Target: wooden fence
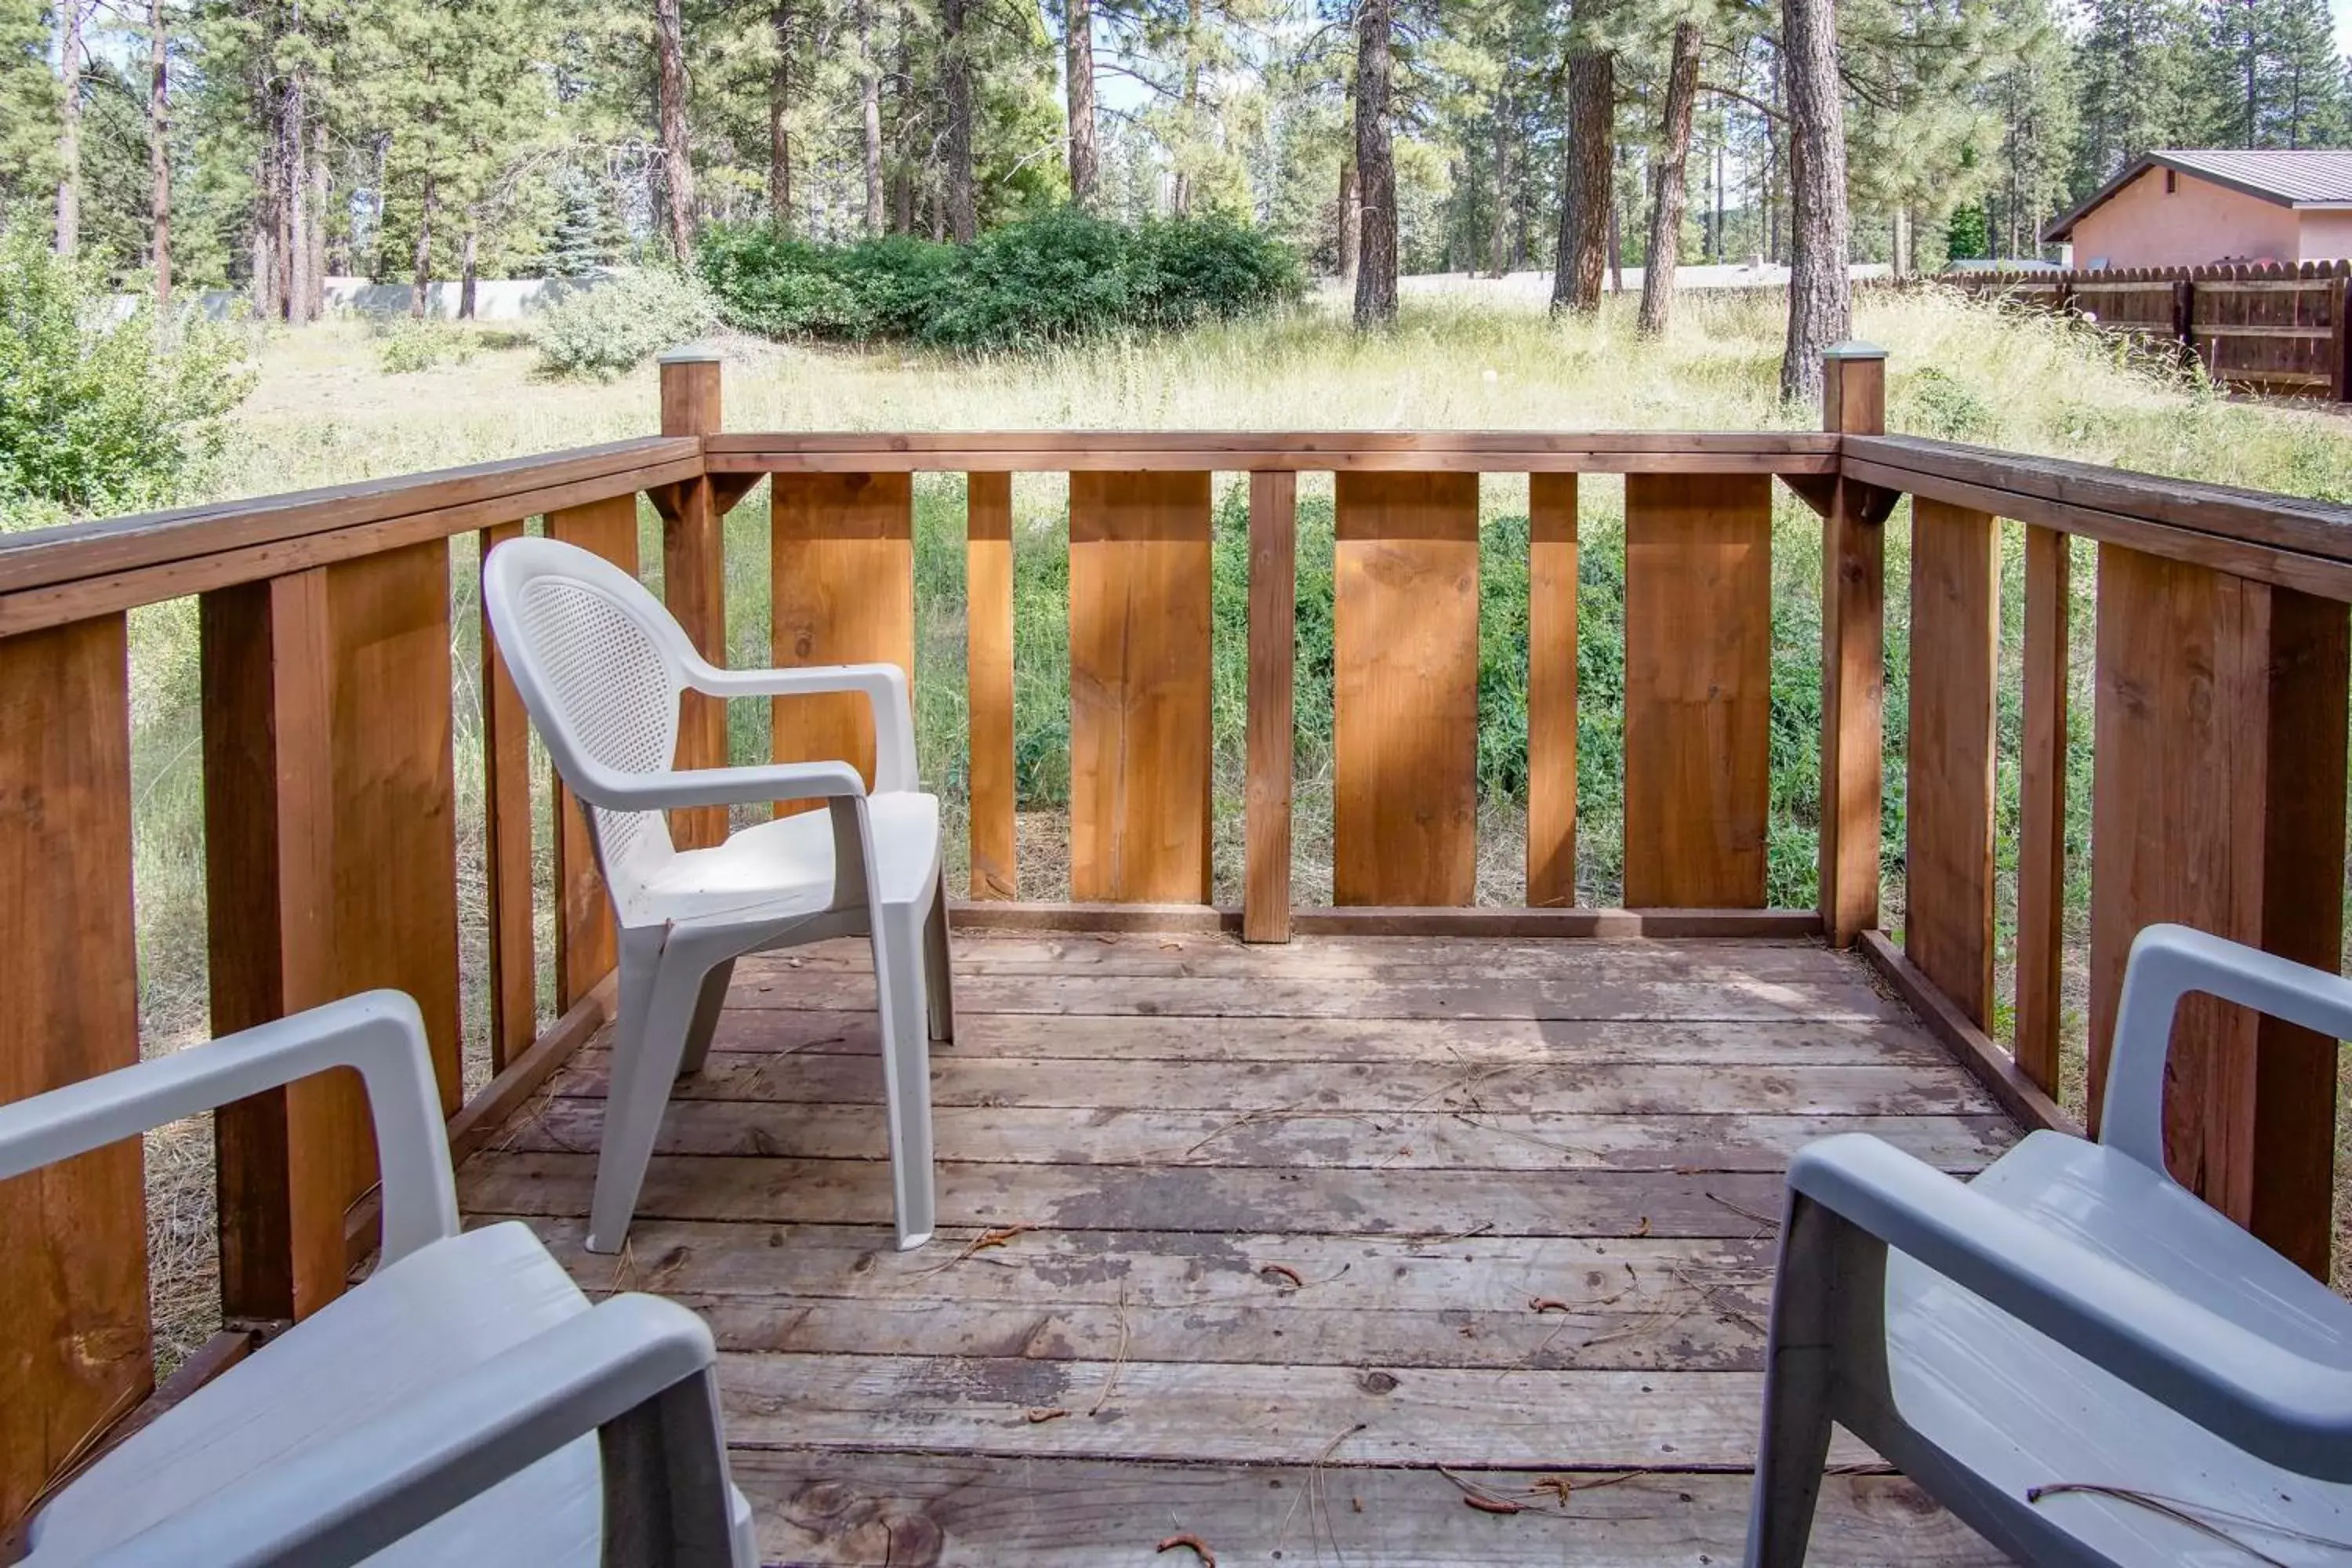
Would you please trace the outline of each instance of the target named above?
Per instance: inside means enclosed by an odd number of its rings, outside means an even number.
[[[459,1104],[450,540],[470,532],[485,550],[532,525],[635,569],[639,496],[659,511],[667,602],[710,656],[724,650],[723,514],[768,482],[776,661],[913,660],[912,474],[967,474],[971,897],[1002,922],[1211,925],[1268,942],[1318,930],[1508,934],[1813,933],[1862,947],[2019,1116],[2057,1125],[2069,534],[2099,542],[2091,1084],[2100,1086],[2122,952],[2141,923],[2176,918],[2333,966],[2341,924],[2352,510],[1883,433],[1884,356],[1857,346],[1833,355],[1822,433],[723,434],[715,361],[665,366],[661,437],[463,470],[47,531],[0,542],[0,1100],[35,1093],[137,1058],[126,611],[191,594],[200,604],[213,1022],[226,1030],[374,984],[419,998],[461,1155],[597,1027],[610,1008],[614,931],[575,811],[555,810],[557,1021],[536,1028],[527,735],[512,686],[482,639],[494,1067],[488,1089]],[[14,1517],[151,1387],[140,1148],[131,1142],[0,1188],[0,1519]],[[235,1331],[194,1363],[196,1376],[231,1361],[254,1330],[316,1310],[369,1247],[373,1157],[353,1086],[321,1081],[230,1109],[218,1118],[223,1309]],[[2169,1131],[2176,1168],[2216,1203],[2315,1268],[2327,1258],[2335,1071],[2329,1043],[2210,1008],[2183,1023]],[[1020,904],[1013,844],[1010,474],[1069,474],[1072,905]],[[1530,475],[1529,823],[1525,909],[1474,910],[1479,472]],[[1764,910],[1774,482],[1818,511],[1824,530],[1821,900],[1815,910]],[[1625,475],[1625,897],[1631,910],[1574,908],[1578,485],[1590,473]],[[1290,889],[1297,475],[1336,473],[1335,892],[1338,909],[1296,909]],[[1239,910],[1209,908],[1211,475],[1249,475],[1246,889]],[[1906,910],[1899,947],[1879,927],[1885,520],[1903,495],[1914,497]],[[2015,1058],[1992,1039],[1994,777],[2003,763],[2022,770]],[[1995,757],[2000,517],[2028,527],[2025,742],[2021,757]],[[811,699],[776,710],[777,758],[871,754],[856,710]],[[709,703],[686,715],[680,763],[723,761],[724,717]],[[689,844],[725,831],[716,813],[679,813],[673,827]]]
[[[2352,260],[2295,264],[1965,274],[1941,279],[1967,289],[2049,310],[2076,312],[2120,334],[2172,346],[2195,358],[2216,383],[2255,391],[2352,400],[2352,340],[2347,340],[2347,289],[2352,289]]]

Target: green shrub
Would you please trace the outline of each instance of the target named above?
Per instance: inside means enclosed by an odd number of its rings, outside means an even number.
[[[250,390],[239,342],[194,314],[163,319],[143,300],[124,315],[107,292],[103,258],[61,258],[53,255],[33,221],[0,223],[0,530],[34,526],[74,514],[131,510],[169,503],[195,469],[218,451],[224,437],[222,416]]]
[[[716,301],[701,279],[664,269],[650,268],[626,274],[562,301],[543,317],[538,334],[541,367],[550,374],[611,380],[651,357],[709,332],[719,318]]]
[[[1295,300],[1304,287],[1298,262],[1286,247],[1255,230],[1220,217],[1156,222],[1132,227],[1065,207],[992,230],[969,246],[957,247],[898,237],[834,247],[793,240],[764,226],[721,227],[706,235],[698,253],[700,268],[731,324],[767,335],[845,342],[910,340],[968,353],[1031,349],[1125,331],[1174,329]]]
[[[471,359],[478,344],[472,333],[430,320],[402,319],[383,329],[375,348],[379,364],[387,374],[416,374],[446,362],[463,364]]]

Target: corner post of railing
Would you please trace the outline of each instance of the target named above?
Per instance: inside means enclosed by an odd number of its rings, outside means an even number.
[[[696,477],[664,488],[654,498],[664,521],[664,591],[667,607],[705,658],[723,667],[728,661],[725,602],[724,513],[730,501],[722,500],[707,468]],[[661,431],[667,437],[705,437],[722,429],[722,365],[717,351],[698,344],[667,353],[659,361]],[[719,766],[727,762],[727,719],[722,700],[688,693],[680,715],[679,762],[687,766]],[[694,808],[671,813],[671,831],[682,848],[715,845],[726,837],[727,819],[724,808]]]
[[[1844,947],[1878,922],[1884,666],[1884,519],[1867,514],[1866,488],[1844,477],[1843,451],[1840,473],[1824,521],[1822,613],[1823,643],[1819,905],[1832,944]],[[1824,353],[1823,430],[1842,437],[1884,434],[1886,351],[1868,343],[1849,342],[1833,345]]]

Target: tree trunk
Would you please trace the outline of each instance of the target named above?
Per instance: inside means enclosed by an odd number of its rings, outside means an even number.
[[[1498,279],[1507,276],[1509,267],[1507,246],[1510,211],[1510,146],[1509,136],[1510,110],[1507,100],[1496,110],[1494,129],[1495,204],[1488,246],[1489,276]]]
[[[470,215],[460,241],[460,292],[457,311],[457,319],[469,321],[475,319],[477,307],[477,256],[478,223]]]
[[[148,109],[151,184],[151,265],[156,302],[159,308],[169,304],[171,289],[171,172],[169,142],[168,40],[163,0],[148,0],[150,95]]]
[[[976,237],[976,204],[973,161],[973,84],[967,21],[968,0],[942,0],[940,12],[943,29],[946,124],[943,151],[946,162],[946,217],[950,237],[958,244],[970,244]]]
[[[1068,167],[1072,202],[1083,207],[1092,206],[1099,176],[1099,153],[1096,119],[1091,0],[1066,0],[1066,66],[1068,128]]]
[[[313,258],[310,243],[310,184],[307,155],[309,107],[305,74],[298,69],[287,77],[280,141],[275,152],[282,165],[281,186],[285,200],[281,242],[286,258],[283,319],[295,325],[308,321],[311,288],[310,274]]]
[[[1566,154],[1559,242],[1550,305],[1554,310],[1591,311],[1598,307],[1606,259],[1612,195],[1612,152],[1614,107],[1613,55],[1580,38],[1572,45],[1567,63],[1569,144]],[[1576,0],[1571,8],[1571,27],[1587,21],[1598,0]]]
[[[1343,282],[1352,289],[1360,266],[1361,229],[1361,192],[1354,156],[1350,153],[1342,158],[1338,226],[1338,273]]]
[[[1833,0],[1784,0],[1784,80],[1791,115],[1792,250],[1788,328],[1780,380],[1782,397],[1791,403],[1817,402],[1822,391],[1822,353],[1850,332],[1851,309],[1845,149]]]
[[[856,17],[863,136],[863,165],[865,197],[864,230],[868,238],[879,235],[884,229],[883,148],[880,95],[881,74],[873,50],[873,18],[871,0],[857,0]]]
[[[1201,23],[1201,0],[1187,0],[1179,120],[1181,144],[1177,151],[1173,206],[1176,216],[1190,216],[1192,208],[1196,184],[1195,165],[1199,149],[1198,121],[1201,66],[1199,44]]]
[[[80,149],[81,100],[80,87],[87,62],[83,29],[87,0],[58,0],[57,6],[60,95],[60,116],[57,147],[60,173],[56,195],[55,252],[70,257],[78,249],[82,177]]]
[[[328,128],[324,114],[314,117],[312,147],[308,166],[312,195],[309,205],[310,286],[307,306],[310,320],[324,318],[328,266],[327,221],[331,187],[329,160]]]
[[[1720,265],[1726,255],[1725,216],[1726,149],[1724,137],[1719,132],[1714,148],[1711,189],[1713,210],[1708,243],[1710,261]]]
[[[686,109],[687,83],[683,58],[681,0],[654,0],[658,126],[662,148],[668,236],[675,258],[683,266],[691,260],[693,243],[694,184]]]
[[[1393,323],[1398,309],[1398,219],[1390,115],[1391,89],[1393,0],[1359,0],[1357,67],[1354,106],[1356,166],[1359,184],[1360,223],[1353,321],[1360,331]]]
[[[421,321],[425,317],[431,280],[430,237],[436,183],[432,170],[425,173],[421,195],[417,231],[413,256],[412,286],[410,315]]]
[[[1675,26],[1658,157],[1654,177],[1652,210],[1645,255],[1639,330],[1644,335],[1662,335],[1670,324],[1686,192],[1686,171],[1703,39],[1698,25],[1685,19]]]
[[[769,188],[772,224],[788,233],[792,226],[792,154],[788,121],[792,89],[793,15],[789,0],[782,0],[772,8],[771,23],[775,56],[771,73],[769,100],[770,158]]]
[[[1914,265],[1911,212],[1907,204],[1896,205],[1893,218],[1892,261],[1894,275],[1899,279],[1910,277]]]

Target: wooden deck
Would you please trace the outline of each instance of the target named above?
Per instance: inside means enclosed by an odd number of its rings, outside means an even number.
[[[526,1215],[587,1288],[656,1289],[703,1310],[719,1334],[737,1479],[757,1507],[767,1561],[835,1564],[1191,1564],[1168,1538],[1192,1534],[1223,1563],[1727,1563],[1742,1543],[1781,1167],[1810,1138],[1871,1130],[1955,1173],[1976,1169],[2016,1136],[2009,1120],[1856,959],[1806,943],[1304,938],[1285,948],[1248,948],[1227,937],[958,935],[959,1040],[934,1056],[940,1235],[917,1254],[892,1251],[870,978],[859,943],[743,963],[707,1071],[678,1088],[626,1255],[615,1261],[581,1249],[607,1060],[600,1037],[460,1173],[468,1217]],[[1979,1563],[2002,1561],[1897,1476],[1843,1472],[1826,1485],[1815,1563]]]

